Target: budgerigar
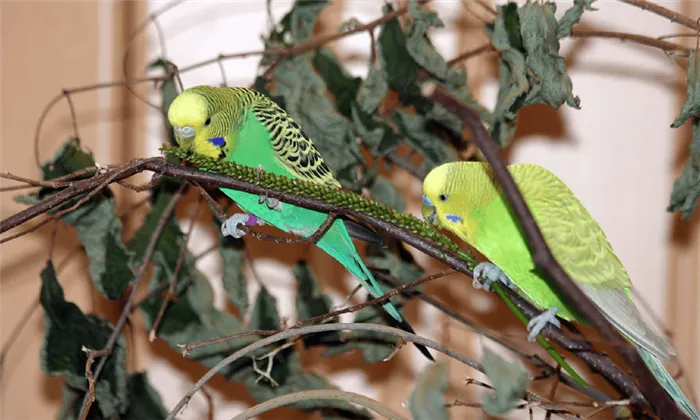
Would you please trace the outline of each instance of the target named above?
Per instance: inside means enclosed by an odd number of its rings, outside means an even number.
[[[311,140],[289,114],[266,96],[248,88],[221,88],[206,86],[195,86],[184,91],[174,99],[168,110],[168,119],[173,128],[178,144],[199,154],[244,165],[275,174],[318,183],[337,188],[341,187]],[[304,237],[312,236],[326,219],[328,214],[303,208],[245,192],[224,188],[220,189],[244,210],[247,214],[235,214],[222,225],[222,234],[241,237],[245,232],[238,227],[266,223],[288,232]],[[354,247],[346,225],[347,221],[338,219],[316,244],[347,268],[375,298],[381,296],[384,292],[364,263]],[[389,300],[382,305],[404,330],[414,332]],[[422,353],[432,360],[430,354],[424,346],[418,346]]]
[[[648,326],[632,301],[630,279],[599,225],[573,193],[561,180],[543,167],[532,164],[513,164],[508,167],[554,256],[563,268],[615,327],[635,345],[643,359],[660,383],[683,410],[693,419],[699,419],[700,415],[661,363],[659,359],[667,359],[676,352],[667,339]],[[433,169],[424,179],[422,212],[424,219],[453,232],[489,259],[492,263],[481,263],[474,270],[474,287],[488,289],[491,281],[500,281],[514,288],[523,296],[545,312],[530,321],[528,339],[532,342],[549,321],[559,327],[558,316],[564,319],[585,322],[579,315],[566,306],[537,270],[521,229],[489,165],[481,162],[451,162]]]

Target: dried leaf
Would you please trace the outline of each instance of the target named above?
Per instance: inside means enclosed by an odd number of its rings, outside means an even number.
[[[116,202],[110,190],[106,189],[76,210],[61,217],[62,221],[75,227],[78,239],[85,250],[89,259],[89,272],[94,285],[107,299],[117,299],[134,279],[134,273],[128,265],[131,255],[122,241],[122,224],[116,213]],[[71,139],[62,146],[51,160],[42,166],[42,180],[50,180],[83,169],[96,166],[92,154],[81,150],[79,139]],[[42,188],[38,193],[25,196],[14,197],[16,201],[26,204],[35,204],[56,192],[52,189]],[[66,204],[66,208],[77,202],[78,198]],[[55,214],[59,209],[54,209],[48,213]]]
[[[131,375],[128,381],[128,409],[123,417],[124,419],[135,420],[147,420],[166,419],[168,412],[163,405],[160,395],[157,390],[152,387],[145,372],[138,372]]]
[[[277,330],[281,328],[281,324],[279,315],[277,309],[276,299],[270,294],[265,286],[262,286],[256,298],[250,322],[250,329],[259,330]]]
[[[449,390],[448,371],[448,363],[429,364],[417,378],[409,400],[409,409],[411,414],[411,418],[417,420],[427,419],[436,420],[446,420],[450,418],[444,399],[444,394]]]
[[[699,120],[700,114],[700,58],[695,50],[692,50],[688,60],[688,68],[686,94],[686,99],[678,115],[670,126],[676,129],[692,118],[693,130],[692,140],[690,146],[690,156],[681,174],[674,184],[669,206],[667,210],[672,213],[678,211],[682,213],[683,218],[689,218],[697,206],[700,195],[700,124]]]
[[[114,327],[106,320],[93,315],[85,315],[78,306],[65,300],[62,288],[58,282],[53,265],[50,260],[41,274],[42,286],[40,294],[40,300],[44,313],[45,326],[40,358],[41,369],[49,376],[64,376],[67,383],[83,395],[88,389],[88,383],[85,377],[85,368],[87,356],[83,349],[100,350],[104,348]],[[127,392],[126,347],[124,337],[120,335],[98,381],[95,386],[95,403],[91,409],[91,413],[101,412],[105,418],[119,416],[122,404],[126,402]]]
[[[331,312],[332,303],[330,298],[321,291],[320,285],[310,266],[303,260],[297,263],[292,270],[295,277],[299,284],[295,300],[297,315],[300,321],[325,314]],[[304,336],[303,340],[306,346],[310,346],[327,343],[336,343],[340,340],[340,336],[337,331],[325,333]]]
[[[517,406],[526,393],[526,389],[530,379],[527,373],[518,361],[508,362],[497,354],[485,347],[483,349],[482,363],[485,373],[490,380],[494,391],[486,394],[482,397],[483,407],[484,411],[491,416],[497,417],[506,415],[510,411]]]
[[[681,212],[684,219],[690,218],[698,203],[698,199],[700,196],[700,119],[694,116],[692,130],[693,134],[690,146],[690,154],[687,163],[678,179],[674,182],[670,202],[667,211],[672,212]]]
[[[358,77],[353,77],[347,74],[339,63],[333,51],[327,48],[321,48],[314,57],[313,64],[314,68],[324,80],[327,87],[335,99],[336,108],[340,113],[349,118],[351,117],[351,105],[362,83],[362,79]]]
[[[373,182],[369,188],[372,197],[379,202],[389,206],[400,212],[404,211],[406,206],[403,198],[400,193],[390,181],[385,177],[381,175],[375,177]]]
[[[516,113],[522,107],[534,104],[548,104],[556,109],[565,103],[574,108],[579,109],[580,99],[573,95],[571,80],[568,75],[565,60],[559,54],[561,38],[568,36],[574,24],[579,21],[584,10],[593,10],[590,0],[577,0],[572,8],[567,11],[559,22],[555,19],[556,3],[527,2],[519,8],[513,3],[497,7],[498,13],[494,24],[487,26],[486,32],[496,50],[500,52],[499,75],[499,91],[491,128],[491,136],[504,147],[514,135],[516,121]]]

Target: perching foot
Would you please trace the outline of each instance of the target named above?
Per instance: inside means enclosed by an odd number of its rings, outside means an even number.
[[[528,323],[527,328],[530,332],[528,336],[528,342],[534,342],[536,337],[547,324],[550,323],[559,328],[561,325],[560,321],[556,318],[556,314],[559,308],[553,307],[544,312],[537,316],[532,318]]]
[[[261,175],[264,171],[264,168],[262,164],[259,164],[257,167],[257,183],[260,183],[261,181]]]
[[[481,262],[473,270],[474,277],[473,278],[473,287],[476,289],[484,289],[485,291],[489,291],[491,287],[491,283],[494,281],[498,281],[509,287],[510,287],[512,283],[502,270],[494,264],[489,262]]]
[[[222,223],[221,230],[223,236],[231,236],[235,238],[240,238],[245,235],[245,231],[238,228],[241,226],[245,226],[262,225],[266,222],[256,216],[251,214],[239,213],[232,216]]]

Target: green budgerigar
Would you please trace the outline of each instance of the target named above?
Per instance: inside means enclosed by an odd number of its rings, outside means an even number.
[[[676,353],[670,342],[647,325],[633,302],[630,289],[632,285],[628,275],[599,225],[573,193],[559,178],[541,166],[530,164],[513,164],[508,167],[554,256],[563,268],[615,327],[635,345],[643,359],[660,383],[682,410],[695,420],[700,418],[698,412],[659,360],[668,358]],[[528,325],[529,338],[532,342],[548,322],[560,326],[557,316],[567,320],[586,322],[562,301],[537,270],[523,233],[489,165],[481,162],[451,162],[433,169],[424,179],[422,212],[424,219],[453,232],[488,258],[492,263],[480,263],[474,270],[474,287],[488,289],[491,281],[499,281],[516,290],[533,304],[545,312],[531,320]]]
[[[341,187],[312,141],[286,111],[265,95],[247,88],[221,88],[206,86],[195,86],[184,91],[174,99],[168,110],[168,117],[179,145],[199,154],[255,168],[278,175],[305,180],[337,188]],[[237,203],[246,213],[235,214],[222,224],[222,234],[239,238],[245,233],[240,227],[266,223],[288,232],[304,237],[312,236],[326,219],[327,214],[241,191],[223,188],[223,192]],[[356,238],[370,240],[373,232],[349,221],[338,219],[316,244],[350,271],[375,298],[384,295],[383,291],[356,251],[349,232]],[[389,300],[382,306],[405,331],[414,332]],[[417,346],[431,361],[432,357],[424,346]]]

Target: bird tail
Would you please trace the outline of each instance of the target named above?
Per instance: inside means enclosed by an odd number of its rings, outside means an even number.
[[[646,365],[654,375],[661,385],[684,412],[693,420],[700,420],[700,414],[693,405],[676,382],[657,357],[643,348],[638,347],[639,352]]]

